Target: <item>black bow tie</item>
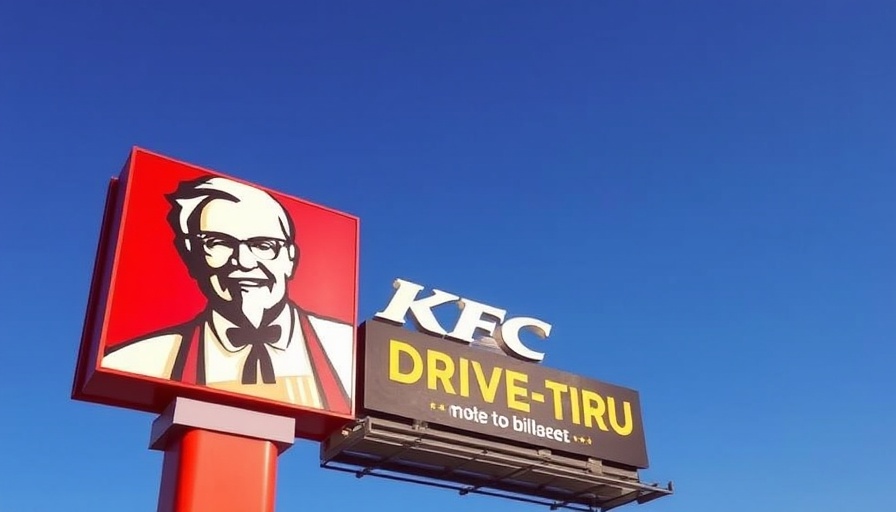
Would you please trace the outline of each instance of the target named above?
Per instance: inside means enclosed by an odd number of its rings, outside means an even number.
[[[242,384],[257,384],[257,370],[259,366],[263,382],[267,384],[275,383],[276,379],[270,355],[265,347],[266,344],[272,344],[279,340],[281,329],[278,325],[272,325],[259,328],[247,327],[228,328],[226,332],[228,338],[235,347],[241,348],[251,344],[251,348],[243,367]]]

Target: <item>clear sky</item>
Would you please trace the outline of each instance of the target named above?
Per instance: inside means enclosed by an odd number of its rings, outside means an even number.
[[[647,481],[675,481],[677,494],[631,510],[658,512],[895,510],[896,346],[896,3],[889,0],[696,1],[188,2],[63,2],[2,0],[0,4],[0,215],[4,383],[0,388],[0,511],[154,511],[162,456],[146,448],[152,415],[71,401],[69,395],[107,180],[116,174],[133,144],[358,215],[363,220],[359,318],[368,318],[389,300],[392,279],[402,277],[552,322],[545,364],[641,391],[651,467],[641,474]],[[318,469],[317,445],[301,441],[279,461],[278,510],[533,510],[541,508]]]

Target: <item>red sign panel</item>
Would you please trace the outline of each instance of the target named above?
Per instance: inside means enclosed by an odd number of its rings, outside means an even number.
[[[121,174],[110,185],[73,391],[74,398],[160,413],[175,396],[184,396],[297,417],[297,436],[318,440],[353,417],[359,222],[357,218],[214,172],[135,148]]]

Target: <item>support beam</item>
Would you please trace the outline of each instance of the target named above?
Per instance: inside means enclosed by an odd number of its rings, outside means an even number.
[[[200,512],[212,510],[219,512],[273,512],[276,493],[277,456],[293,444],[295,427],[294,419],[178,397],[154,422],[150,438],[150,449],[164,451],[164,459],[157,512]]]

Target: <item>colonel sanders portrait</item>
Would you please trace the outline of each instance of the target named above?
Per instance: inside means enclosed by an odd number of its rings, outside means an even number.
[[[207,301],[205,309],[189,322],[167,327],[111,347],[100,361],[104,368],[201,385],[308,407],[340,411],[351,411],[354,326],[303,310],[288,297],[287,287],[300,263],[301,248],[296,243],[295,224],[285,208],[266,191],[222,177],[210,177],[182,183],[167,198],[170,204],[168,219],[179,255]],[[171,301],[177,301],[177,290],[172,290]]]

